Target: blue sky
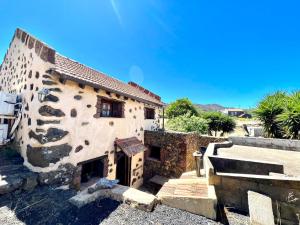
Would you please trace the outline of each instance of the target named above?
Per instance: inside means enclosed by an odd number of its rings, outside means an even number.
[[[82,1],[76,0],[69,1],[63,0],[37,1],[1,0],[0,13],[0,55],[3,57],[16,27],[20,27],[52,46],[60,53],[113,76],[126,82],[132,80],[160,95],[166,103],[182,97],[187,97],[196,103],[218,103],[226,106],[245,107],[253,107],[265,94],[277,90],[293,91],[299,89],[300,77],[300,2],[296,0],[292,1],[266,0],[213,0],[192,0],[188,1],[178,0],[91,0]]]

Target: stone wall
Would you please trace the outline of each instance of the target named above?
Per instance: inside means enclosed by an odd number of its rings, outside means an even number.
[[[284,173],[284,169],[282,164],[271,162],[260,161],[256,160],[257,161],[242,159],[235,159],[217,156],[210,156],[209,159],[211,162],[214,168],[215,172],[220,173],[227,173],[246,174],[267,175],[272,172],[275,173],[283,174]]]
[[[145,138],[144,142],[147,147],[154,146],[161,148],[160,155],[160,161],[153,159],[149,157],[149,149],[145,153],[144,179],[148,179],[156,175],[167,177],[180,177],[183,172],[190,171],[195,169],[194,159],[192,154],[201,147],[207,147],[209,143],[214,142],[222,142],[227,139],[221,138],[217,138],[209,136],[202,136],[195,133],[188,133],[161,131],[145,131],[144,138]]]
[[[17,30],[3,61],[0,68],[0,90],[20,95],[24,106],[22,119],[18,128],[16,141],[20,144],[21,154],[24,159],[24,164],[33,171],[41,174],[40,183],[47,183],[62,181],[62,183],[71,182],[70,177],[79,173],[80,169],[76,166],[81,162],[108,155],[108,178],[115,178],[116,172],[114,142],[116,138],[122,139],[134,136],[143,141],[144,137],[144,130],[148,129],[153,130],[157,129],[160,123],[159,116],[160,107],[148,104],[117,94],[94,88],[68,80],[61,80],[59,76],[48,73],[50,69],[54,67],[55,57],[55,51],[23,31]],[[108,99],[122,101],[124,105],[124,118],[112,118],[94,117],[97,111],[97,102],[100,97]],[[142,175],[140,167],[141,162],[133,162],[136,166],[132,167],[132,183],[140,184]],[[155,109],[155,119],[144,120],[144,107],[151,107]],[[50,92],[43,103],[38,100],[38,91],[46,87]],[[65,172],[67,167],[70,172]]]
[[[254,137],[230,137],[229,139],[233,144],[237,145],[241,145],[257,147],[268,148],[284,150],[295,151],[300,151],[300,141],[298,140],[284,139],[268,138]]]
[[[300,179],[296,180],[291,178],[273,178],[269,176],[264,176],[254,175],[250,177],[237,175],[215,175],[214,184],[218,200],[218,203],[226,206],[235,208],[248,213],[248,198],[247,193],[249,190],[263,194],[270,197],[272,201],[274,216],[281,219],[281,224],[285,225],[298,224],[299,222],[297,216],[300,212]]]

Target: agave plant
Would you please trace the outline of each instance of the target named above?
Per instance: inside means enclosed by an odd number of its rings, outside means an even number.
[[[265,134],[268,137],[275,138],[279,138],[283,137],[283,133],[281,127],[281,123],[282,122],[278,121],[278,116],[284,112],[285,106],[288,98],[285,92],[276,92],[276,93],[269,95],[268,95],[260,102],[259,103],[257,107],[254,111],[254,113],[258,119],[262,122],[264,128]]]
[[[300,131],[300,92],[298,91],[289,96],[286,102],[285,110],[279,115],[277,116],[277,120],[280,124],[284,132],[284,136],[288,138],[299,139],[300,137],[299,133]]]

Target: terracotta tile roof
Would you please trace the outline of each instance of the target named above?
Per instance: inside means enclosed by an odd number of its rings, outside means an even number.
[[[34,49],[35,53],[44,61],[56,65],[49,71],[54,71],[67,78],[73,80],[77,82],[81,82],[91,86],[122,95],[143,102],[150,103],[163,106],[165,104],[161,102],[161,98],[148,90],[132,82],[128,84],[111,77],[103,73],[97,71],[93,69],[68,58],[58,54],[55,50],[39,40],[28,33],[18,28],[15,33],[14,37],[18,38],[20,40],[30,49]]]
[[[137,154],[138,153],[146,150],[146,148],[140,140],[139,140],[135,137],[130,137],[132,138],[121,139],[117,139],[115,142],[116,146],[120,148],[128,157],[131,157]]]
[[[146,93],[137,87],[131,85],[118,80],[103,73],[97,71],[91,68],[70,59],[61,55],[56,53],[55,58],[55,68],[53,68],[55,71],[76,81],[82,81],[105,90],[117,93],[143,102],[144,101],[155,104],[159,105],[163,105],[158,96],[149,94]]]

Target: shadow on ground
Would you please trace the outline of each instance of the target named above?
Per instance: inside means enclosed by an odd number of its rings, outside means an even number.
[[[120,204],[116,201],[109,199],[103,199],[87,205],[79,209],[68,202],[68,199],[77,193],[73,190],[67,190],[55,189],[51,187],[38,187],[32,193],[24,192],[19,193],[18,191],[13,193],[0,196],[0,224],[9,224],[20,225],[18,224],[34,225],[49,224],[64,225],[68,224],[73,225],[85,224],[86,225],[98,225],[114,211]]]

